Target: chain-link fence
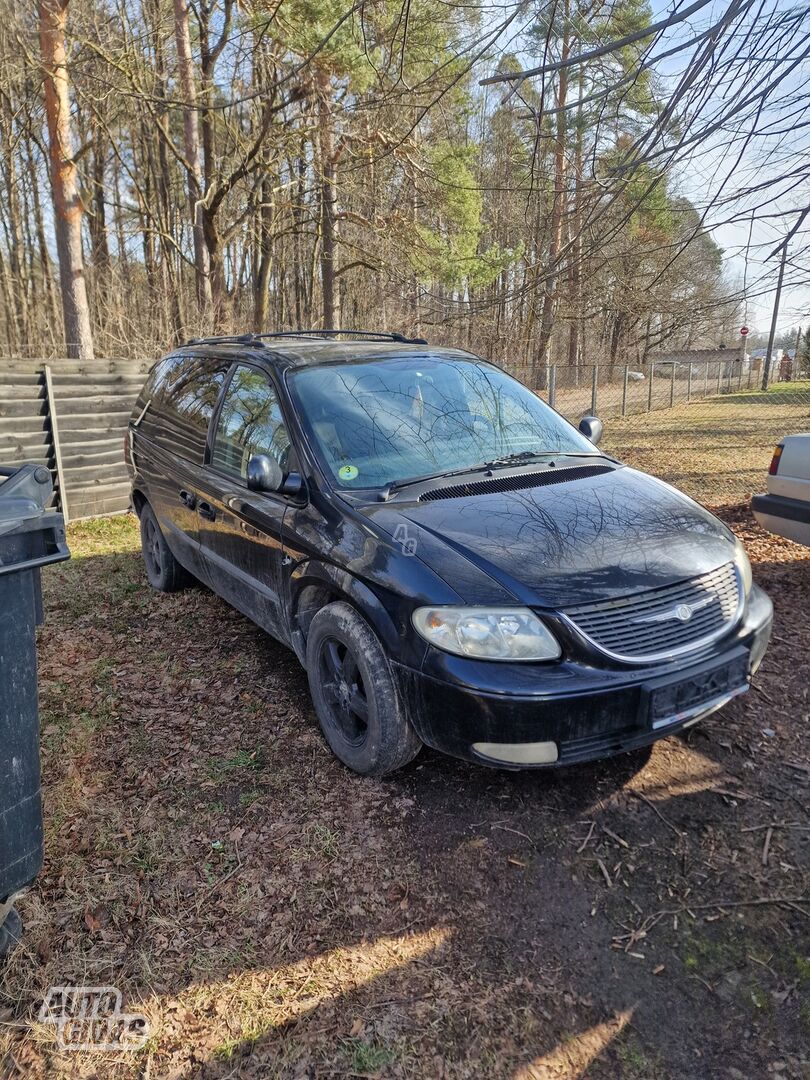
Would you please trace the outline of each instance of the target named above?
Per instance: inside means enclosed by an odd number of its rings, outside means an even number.
[[[728,361],[683,362],[661,361],[638,368],[615,365],[548,366],[544,388],[538,393],[575,424],[583,414],[598,415],[605,423],[604,447],[627,463],[664,478],[709,506],[747,501],[753,492],[764,489],[766,472],[775,445],[784,435],[810,430],[810,373],[779,363],[770,374],[767,390],[763,390],[762,364],[738,360]]]

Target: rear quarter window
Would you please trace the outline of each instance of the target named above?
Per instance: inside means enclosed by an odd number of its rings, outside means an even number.
[[[143,434],[174,455],[197,464],[202,464],[206,443],[208,427],[231,361],[183,354],[167,357],[157,363],[150,374],[135,409],[135,418],[143,412],[143,417],[139,426]]]

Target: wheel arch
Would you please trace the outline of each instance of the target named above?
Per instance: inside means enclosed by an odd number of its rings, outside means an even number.
[[[131,495],[131,501],[132,507],[136,515],[140,518],[142,512],[145,505],[147,505],[149,500],[143,491],[137,487],[133,487]]]
[[[389,654],[396,652],[400,643],[400,635],[392,618],[376,594],[365,584],[341,568],[330,564],[313,562],[308,564],[294,581],[291,609],[291,625],[293,646],[301,662],[305,661],[307,633],[315,614],[327,604],[341,600],[351,605],[369,624]]]

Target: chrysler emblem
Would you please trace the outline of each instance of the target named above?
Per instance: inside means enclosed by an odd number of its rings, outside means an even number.
[[[693,615],[698,611],[717,601],[717,597],[713,595],[707,595],[689,604],[683,603],[663,611],[651,615],[635,617],[632,621],[638,624],[651,624],[664,623],[675,620],[685,623],[689,622]]]

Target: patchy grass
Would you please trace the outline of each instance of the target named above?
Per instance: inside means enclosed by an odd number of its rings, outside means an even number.
[[[394,1064],[397,1059],[396,1051],[377,1043],[371,1043],[358,1039],[349,1039],[342,1044],[342,1049],[352,1074],[365,1076],[377,1074],[385,1067]]]
[[[806,1071],[810,1026],[808,937],[808,696],[810,681],[810,562],[801,548],[764,536],[742,510],[729,513],[777,605],[776,640],[752,692],[681,739],[665,740],[650,753],[555,773],[499,773],[423,753],[407,770],[387,780],[361,780],[344,770],[327,751],[311,713],[304,674],[293,657],[203,588],[162,596],[147,589],[139,556],[136,523],[125,517],[79,524],[69,530],[74,559],[44,573],[47,621],[39,634],[47,863],[20,907],[26,924],[25,943],[4,969],[0,994],[0,1076],[86,1079],[378,1077],[510,1080],[675,1080],[686,1076],[763,1075],[778,1057],[791,1080]],[[36,1015],[49,986],[115,984],[128,1010],[145,1012],[152,1024],[151,1038],[138,1053],[64,1052]],[[762,842],[772,827],[766,866]]]
[[[655,1080],[666,1073],[662,1069],[661,1064],[650,1056],[633,1033],[625,1029],[616,1041],[616,1052],[621,1068],[621,1074],[624,1080]]]
[[[231,771],[244,769],[257,771],[262,768],[261,749],[257,749],[252,751],[240,750],[231,757],[224,760],[211,760],[210,765],[211,775],[215,778],[224,776]]]

